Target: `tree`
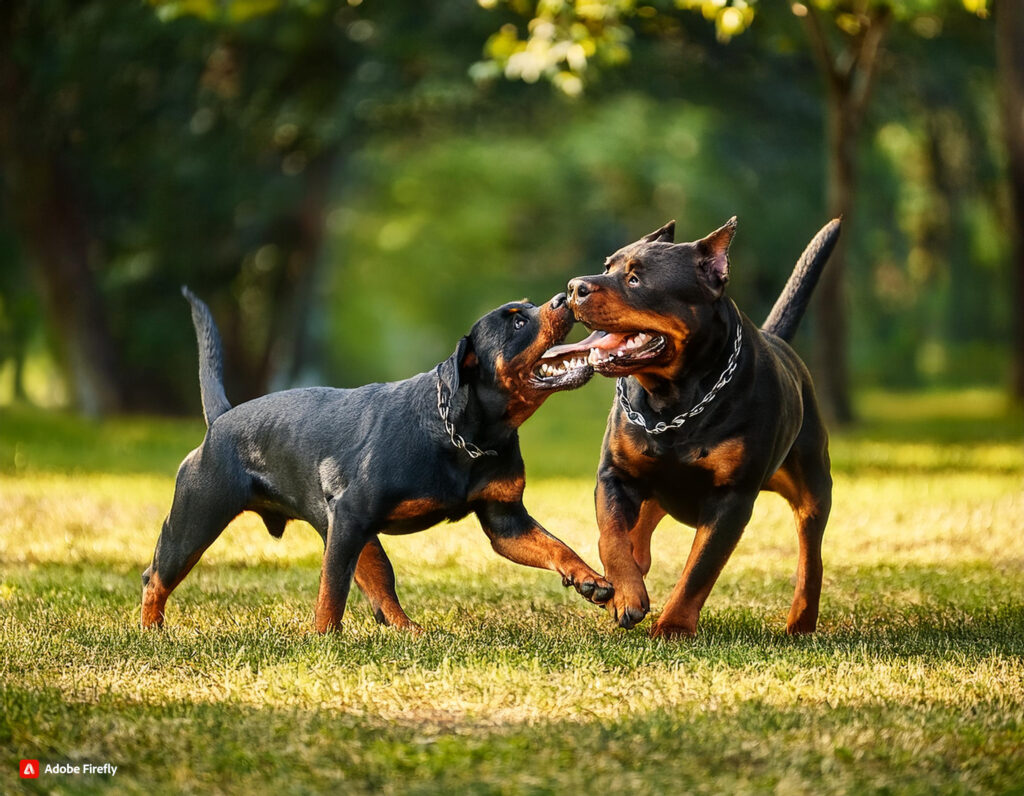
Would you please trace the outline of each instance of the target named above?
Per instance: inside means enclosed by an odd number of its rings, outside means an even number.
[[[1015,357],[1014,390],[1018,399],[1024,399],[1024,311],[1024,237],[1024,45],[1024,4],[1011,0],[1000,0],[995,10],[997,15],[997,50],[1004,140],[1008,157],[1013,218],[1013,254],[1015,281]]]
[[[792,15],[803,21],[806,39],[824,82],[827,129],[826,203],[829,215],[844,217],[844,233],[818,289],[817,362],[819,389],[827,414],[837,423],[848,423],[853,417],[849,385],[849,327],[845,294],[846,252],[854,227],[852,215],[858,171],[858,144],[881,60],[882,45],[893,22],[932,31],[943,14],[960,5],[981,17],[987,13],[986,0],[810,0],[790,4]],[[629,0],[603,0],[571,3],[563,0],[543,1],[534,6],[521,0],[509,0],[512,10],[531,15],[524,38],[515,24],[505,24],[489,41],[486,48],[493,64],[507,76],[533,82],[544,76],[566,94],[579,95],[591,64],[616,65],[627,58],[634,27],[649,29],[668,14],[651,5],[639,6]],[[757,13],[775,13],[766,4],[763,8],[754,0],[675,0],[678,8],[698,11],[714,23],[720,40],[725,41],[749,28]],[[495,6],[492,0],[481,4]]]
[[[335,4],[302,2],[157,2],[147,5],[59,0],[11,0],[0,5],[0,197],[21,257],[44,299],[45,315],[75,405],[93,415],[125,410],[176,410],[195,405],[195,389],[180,377],[194,357],[185,308],[177,289],[184,281],[209,300],[222,323],[230,394],[239,401],[293,381],[310,358],[309,332],[325,219],[350,155],[373,133],[457,111],[472,102],[474,89],[465,72],[484,34],[485,14],[462,14],[461,3]]]

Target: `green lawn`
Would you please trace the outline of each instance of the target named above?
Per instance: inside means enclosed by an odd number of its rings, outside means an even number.
[[[170,499],[177,462],[202,436],[201,422],[129,419],[103,424],[27,410],[0,409],[0,792],[120,792],[555,793],[1024,793],[1024,422],[995,392],[969,391],[922,395],[869,394],[860,401],[864,425],[834,439],[835,503],[826,539],[826,576],[819,634],[792,640],[783,633],[796,559],[796,538],[787,506],[766,494],[706,607],[696,640],[665,642],[648,638],[649,619],[631,633],[614,629],[603,613],[561,588],[556,575],[515,566],[494,555],[474,520],[383,541],[395,563],[403,605],[427,630],[421,637],[376,627],[361,596],[352,599],[344,633],[319,638],[311,630],[321,548],[315,532],[298,523],[275,541],[248,515],[236,520],[170,600],[166,630],[144,634],[137,629],[140,581]],[[528,507],[540,521],[598,566],[591,483],[612,385],[602,380],[575,394],[556,395],[524,429]],[[656,615],[685,560],[691,531],[667,520],[656,533],[649,586]],[[118,765],[115,777],[44,775],[34,782],[18,780],[19,759]]]

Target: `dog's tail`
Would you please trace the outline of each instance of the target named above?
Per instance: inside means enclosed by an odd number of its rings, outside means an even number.
[[[812,293],[840,234],[841,219],[837,218],[829,222],[817,233],[804,250],[783,290],[761,329],[788,342],[792,339],[806,310]]]
[[[191,292],[187,287],[182,286],[182,294],[190,302],[192,317],[197,337],[199,360],[199,379],[204,417],[208,427],[218,417],[232,408],[226,396],[223,384],[223,360],[222,345],[219,333],[208,306]]]

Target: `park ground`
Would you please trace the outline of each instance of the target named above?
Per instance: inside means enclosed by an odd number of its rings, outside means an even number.
[[[0,409],[0,792],[251,793],[895,793],[1024,793],[1024,422],[1001,394],[986,389],[924,394],[865,393],[858,404],[863,422],[833,439],[836,502],[826,536],[824,594],[818,635],[790,639],[784,632],[797,554],[790,511],[777,496],[766,495],[706,606],[697,638],[670,642],[648,638],[649,619],[632,632],[621,631],[548,572],[520,568],[494,555],[474,519],[384,541],[396,567],[402,603],[426,631],[420,637],[376,626],[361,595],[352,597],[343,633],[321,637],[312,632],[312,608],[320,563],[321,541],[308,526],[293,523],[279,542],[248,514],[234,522],[170,600],[166,630],[143,633],[138,628],[140,580],[171,497],[177,461],[202,438],[202,422],[132,418],[100,423],[29,409]],[[556,395],[524,429],[528,508],[548,528],[598,566],[591,483],[611,384],[600,381],[578,395]],[[650,588],[655,616],[683,565],[692,531],[666,520],[655,534]],[[116,776],[44,774],[34,782],[17,778],[20,759],[118,765]]]

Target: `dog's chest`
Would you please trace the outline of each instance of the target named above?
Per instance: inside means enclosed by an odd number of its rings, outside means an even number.
[[[705,498],[714,489],[735,484],[745,462],[746,445],[741,437],[735,437],[712,441],[703,441],[698,435],[691,439],[680,439],[680,434],[659,436],[651,435],[639,430],[623,429],[611,439],[613,460],[617,468],[645,487],[667,511],[681,521],[693,524]]]

